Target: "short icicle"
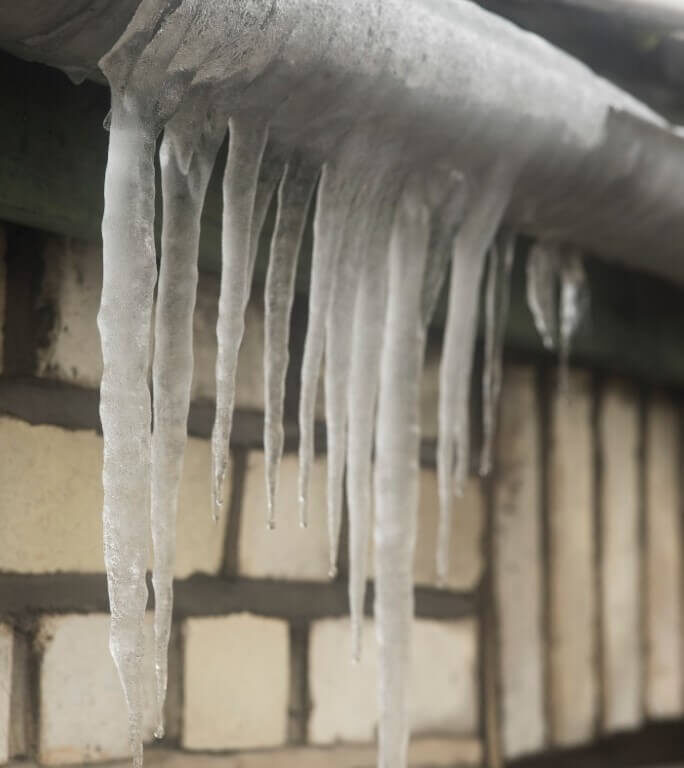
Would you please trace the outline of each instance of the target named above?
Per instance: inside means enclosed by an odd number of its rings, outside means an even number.
[[[278,190],[278,207],[274,232],[271,243],[270,256],[265,288],[265,346],[264,350],[265,400],[264,438],[268,508],[267,513],[267,524],[270,529],[275,527],[275,501],[277,490],[279,467],[283,452],[284,440],[283,417],[286,376],[289,360],[288,346],[291,314],[294,296],[297,261],[307,216],[317,177],[317,171],[297,156],[290,159]]]
[[[324,165],[318,187],[314,225],[314,243],[312,257],[308,320],[301,374],[301,385],[299,409],[299,495],[300,524],[307,528],[310,471],[314,456],[314,430],[316,398],[325,344],[325,323],[333,287],[341,239],[351,200],[353,183],[336,162],[329,162]]]
[[[144,620],[147,598],[146,575],[150,521],[151,404],[147,376],[150,352],[150,331],[156,268],[154,239],[155,131],[141,119],[135,107],[125,105],[113,90],[108,160],[105,178],[105,208],[102,226],[103,244],[103,286],[98,322],[102,345],[103,369],[100,393],[100,414],[104,436],[103,507],[104,548],[111,614],[110,647],[123,688],[128,710],[129,736],[134,768],[142,767]]]
[[[197,265],[202,207],[216,153],[225,133],[225,127],[215,127],[210,121],[191,138],[186,137],[183,124],[176,131],[176,122],[184,118],[181,113],[167,126],[160,151],[163,203],[162,256],[159,276],[155,323],[155,345],[153,367],[154,409],[154,429],[152,439],[151,517],[154,558],[153,579],[155,598],[156,738],[164,736],[164,707],[167,685],[167,654],[172,615],[176,517],[185,446],[193,366],[193,320],[198,272]]]
[[[440,510],[438,530],[436,565],[438,583],[445,584],[448,576],[451,533],[451,513],[454,493],[462,495],[469,466],[469,398],[474,347],[477,325],[480,285],[486,253],[493,239],[509,200],[511,186],[496,169],[490,178],[471,191],[462,223],[453,245],[449,300],[440,373],[439,410],[439,429],[437,455]],[[453,460],[454,446],[457,452],[456,468]]]
[[[353,335],[347,404],[348,414],[348,442],[346,483],[349,512],[349,595],[351,626],[352,659],[359,662],[361,658],[365,591],[367,575],[372,493],[371,462],[384,323],[387,301],[388,249],[395,208],[395,197],[388,196],[382,202],[369,243],[369,251],[361,272],[359,290],[353,321]]]
[[[546,349],[553,349],[556,343],[557,331],[557,281],[559,266],[559,251],[558,246],[538,240],[531,248],[527,257],[526,278],[526,286],[527,302],[537,330]]]
[[[422,196],[412,183],[399,203],[389,249],[389,276],[388,301],[382,347],[378,399],[374,485],[375,503],[374,543],[375,547],[375,620],[379,673],[378,700],[379,721],[378,768],[406,768],[409,735],[408,688],[414,599],[413,592],[413,572],[419,492],[420,385],[425,339],[425,328],[422,322],[422,294],[429,233],[429,213]]]
[[[515,250],[515,234],[509,230],[502,230],[490,249],[485,298],[485,355],[482,385],[483,389],[483,442],[480,466],[480,474],[485,477],[491,471],[492,461],[492,448],[496,425],[496,415],[502,382],[503,345],[509,307],[511,274]]]
[[[229,460],[229,447],[233,413],[238,355],[244,331],[244,312],[250,288],[249,277],[251,254],[251,233],[259,170],[268,132],[267,124],[260,119],[241,115],[230,119],[230,137],[228,157],[223,183],[222,268],[217,329],[216,394],[216,413],[212,436],[212,481],[213,515],[217,519],[225,503],[224,492]]]
[[[560,362],[560,383],[561,391],[568,392],[568,378],[569,358],[571,343],[583,317],[588,303],[588,292],[585,272],[581,254],[577,249],[569,248],[562,255],[560,270],[560,342],[559,346]]]

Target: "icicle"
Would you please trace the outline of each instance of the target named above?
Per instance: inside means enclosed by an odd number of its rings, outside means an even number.
[[[335,164],[327,163],[323,169],[318,189],[314,227],[314,244],[312,258],[308,321],[301,375],[301,387],[299,409],[299,491],[300,523],[305,528],[308,524],[308,503],[310,470],[314,455],[314,420],[317,389],[325,341],[325,323],[332,291],[336,264],[341,242],[341,236],[351,200],[351,182]]]
[[[437,574],[439,583],[445,583],[448,575],[452,498],[455,492],[460,495],[463,491],[469,464],[469,396],[474,344],[477,328],[477,313],[481,278],[486,252],[493,238],[509,200],[511,185],[496,172],[471,194],[459,233],[454,241],[448,309],[440,374],[438,450],[437,454],[440,507],[437,552]],[[457,463],[454,471],[453,453],[455,443],[457,451]]]
[[[554,245],[540,241],[535,243],[530,250],[527,262],[527,302],[534,320],[535,326],[542,339],[545,348],[550,349],[554,348],[557,331],[557,288],[556,283],[559,266],[559,257],[558,248]]]
[[[255,196],[254,209],[250,239],[250,257],[247,282],[250,287],[253,279],[255,265],[257,257],[261,232],[276,188],[281,180],[286,167],[286,161],[282,150],[269,143],[265,148],[261,163]],[[249,298],[249,289],[245,295],[245,309]]]
[[[326,415],[328,533],[329,537],[329,575],[333,579],[337,572],[337,560],[341,523],[345,465],[347,446],[348,389],[350,376],[353,334],[353,322],[359,280],[368,254],[368,244],[370,233],[380,202],[375,194],[377,185],[366,182],[361,188],[354,201],[343,237],[326,325],[325,407]]]
[[[370,240],[369,251],[362,270],[353,323],[353,335],[347,404],[348,418],[347,493],[349,509],[349,597],[352,634],[352,659],[360,661],[371,508],[371,454],[387,296],[388,264],[388,247],[395,210],[396,195],[390,193],[382,202]]]
[[[230,137],[228,158],[223,183],[222,267],[217,334],[218,346],[216,368],[216,414],[212,437],[212,475],[213,515],[217,519],[224,504],[224,488],[228,467],[229,447],[235,392],[235,380],[238,354],[244,331],[244,311],[250,287],[248,282],[251,256],[251,232],[259,169],[266,141],[268,129],[263,121],[248,117],[240,116],[230,119]]]
[[[423,322],[426,327],[430,324],[443,286],[451,256],[454,236],[462,216],[465,202],[465,185],[461,174],[453,174],[446,185],[440,184],[438,190],[432,190],[437,200],[433,201],[434,211],[431,218],[431,226],[427,260],[423,290]]]
[[[561,289],[560,314],[560,370],[561,391],[568,392],[568,366],[571,341],[584,315],[588,301],[588,295],[585,270],[583,266],[581,254],[573,249],[563,255],[560,270]]]
[[[155,176],[154,168],[155,130],[141,118],[133,105],[125,106],[113,90],[108,160],[105,178],[105,209],[102,226],[103,240],[103,289],[98,319],[104,363],[100,394],[100,413],[104,436],[103,509],[104,547],[111,613],[110,647],[123,687],[128,710],[130,744],[135,768],[142,766],[143,664],[144,649],[143,626],[147,597],[145,578],[148,554],[150,479],[150,396],[147,379],[151,317],[156,268],[153,224],[154,220]]]
[[[210,120],[195,136],[184,135],[189,116],[181,114],[167,126],[160,152],[163,200],[162,256],[159,278],[155,325],[155,345],[153,371],[154,399],[154,430],[152,440],[152,471],[151,516],[154,557],[153,579],[155,600],[156,738],[162,738],[164,733],[163,711],[167,685],[167,653],[172,617],[176,514],[187,432],[187,424],[193,368],[192,323],[198,274],[197,263],[202,207],[215,156],[225,133],[225,126],[214,127]],[[191,110],[199,107],[193,100]]]
[[[510,292],[510,281],[515,249],[515,234],[507,230],[500,234],[490,250],[485,301],[485,355],[483,379],[483,443],[480,467],[480,474],[485,476],[491,471],[492,457],[492,446],[495,430],[496,415],[502,380],[502,365],[503,345],[509,306]]]
[[[420,382],[426,332],[422,323],[422,292],[429,233],[428,209],[416,193],[407,192],[399,205],[390,244],[388,301],[381,357],[377,421],[375,480],[375,525],[374,529],[376,596],[375,610],[379,665],[379,768],[406,768],[409,732],[408,707],[408,675],[411,627],[413,618],[413,563],[415,547],[419,484],[419,412]]]
[[[267,523],[269,528],[275,528],[275,504],[279,465],[282,457],[284,440],[283,415],[286,375],[289,359],[288,345],[292,304],[294,296],[297,261],[307,216],[317,177],[317,172],[297,157],[291,159],[280,184],[278,194],[278,210],[271,248],[265,290],[265,346],[264,351],[265,399],[264,440],[266,463],[266,480],[268,504]]]

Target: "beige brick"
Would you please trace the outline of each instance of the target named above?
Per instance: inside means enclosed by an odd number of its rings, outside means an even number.
[[[680,495],[679,411],[675,405],[662,397],[656,397],[648,404],[646,436],[646,539],[645,562],[647,591],[646,596],[646,707],[648,716],[652,718],[680,717],[683,708],[681,643],[682,621]]]
[[[594,732],[598,709],[596,657],[597,648],[596,593],[593,493],[594,476],[591,379],[581,372],[570,372],[568,394],[556,390],[552,393],[549,468],[550,627],[551,722],[552,740],[557,745],[568,746],[590,740]]]
[[[475,735],[478,721],[477,656],[476,622],[472,620],[450,622],[418,620],[414,623],[409,707],[412,726],[415,733],[440,733],[454,735]],[[349,619],[332,619],[315,622],[311,629],[309,681],[313,706],[309,726],[309,735],[311,743],[360,742],[372,740],[377,722],[376,681],[377,658],[373,624],[369,621],[365,623],[363,631],[363,656],[360,664],[351,663]]]
[[[101,246],[68,238],[56,237],[49,240],[45,253],[45,273],[40,304],[52,306],[55,313],[55,323],[47,346],[39,350],[37,374],[92,388],[99,387],[102,365],[99,334],[96,323],[100,300],[102,277],[102,261]],[[194,354],[193,399],[215,399],[216,325],[220,279],[214,274],[201,274],[198,285],[197,304],[194,319]],[[236,407],[263,410],[263,303],[257,300],[247,306],[245,332],[240,352],[237,378]]]
[[[37,374],[70,382],[87,387],[99,387],[102,370],[102,361],[99,335],[96,323],[100,300],[102,277],[102,253],[99,245],[66,238],[57,237],[49,239],[44,253],[45,267],[40,303],[53,307],[55,320],[48,345],[38,349]]]
[[[534,368],[512,367],[505,371],[497,445],[494,484],[493,566],[499,637],[500,683],[503,749],[506,758],[511,759],[541,750],[545,744],[546,726],[544,707],[544,659],[542,617],[543,606],[541,540],[541,459],[539,413]]]
[[[329,567],[326,507],[326,466],[324,457],[316,460],[311,471],[310,521],[306,530],[300,527],[298,514],[298,461],[295,455],[285,455],[281,465],[276,507],[276,530],[267,530],[266,521],[267,509],[264,453],[252,451],[248,457],[241,510],[240,533],[238,552],[238,566],[240,574],[251,577],[278,578],[301,580],[327,580]]]
[[[323,766],[330,768],[376,768],[375,747],[361,746],[328,748],[294,747],[276,750],[245,752],[234,754],[213,755],[154,749],[145,754],[145,765],[151,768],[319,768]],[[409,748],[409,768],[463,768],[482,765],[482,746],[476,739],[413,739]],[[16,766],[23,768],[37,768],[35,763],[22,762]],[[129,762],[121,762],[114,765],[128,768]]]
[[[445,587],[455,590],[470,590],[476,587],[481,576],[483,562],[482,541],[485,512],[483,490],[478,478],[469,478],[463,498],[454,499],[450,551],[450,568]],[[420,476],[420,501],[414,570],[414,579],[417,586],[436,586],[435,556],[439,516],[439,503],[436,471],[422,468]],[[369,573],[373,573],[372,533],[369,537]]]
[[[194,318],[194,372],[192,390],[192,398],[215,400],[215,370],[217,345],[216,338],[216,329],[220,283],[218,276],[211,274],[200,274]],[[245,330],[239,354],[236,384],[236,408],[263,410],[264,396],[263,352],[264,342],[264,309],[260,294],[254,298],[248,303],[245,316]]]
[[[48,616],[41,620],[38,642],[43,651],[40,673],[40,694],[39,762],[50,765],[98,761],[126,757],[128,753],[127,716],[123,692],[108,647],[109,617],[103,614]],[[146,740],[152,739],[154,713],[154,682],[152,656],[153,642],[152,620],[150,616],[146,624],[146,649],[147,659],[144,682],[145,701],[144,735]]]
[[[101,511],[102,507],[102,439],[93,431],[71,431],[49,426],[33,426],[11,418],[0,418],[0,524],[0,539],[4,544],[0,552],[0,570],[27,573],[49,573],[58,571],[103,572]],[[189,439],[180,496],[177,536],[178,548],[176,574],[181,578],[195,572],[218,572],[222,561],[226,514],[217,526],[211,522],[209,490],[210,448],[208,441]]]
[[[10,718],[12,681],[13,659],[13,631],[11,627],[5,624],[0,624],[0,764],[6,763],[10,755]]]
[[[641,615],[640,588],[641,584],[639,526],[639,414],[637,393],[625,385],[610,383],[606,386],[602,399],[599,422],[600,448],[602,465],[601,490],[601,572],[603,688],[603,728],[609,732],[637,727],[642,720],[642,676],[640,619]]]
[[[289,638],[287,624],[283,621],[242,614],[227,617],[190,619],[185,622],[184,708],[182,742],[184,748],[202,750],[239,749],[276,746],[285,743],[287,732],[289,689]]]

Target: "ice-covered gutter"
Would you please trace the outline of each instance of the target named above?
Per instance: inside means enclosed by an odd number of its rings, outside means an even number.
[[[379,650],[379,767],[405,767],[409,729],[406,686],[412,612],[412,568],[418,505],[418,392],[427,329],[449,263],[451,270],[440,384],[438,462],[441,510],[437,571],[447,573],[451,497],[461,489],[469,463],[469,387],[481,279],[487,274],[487,333],[484,389],[486,440],[493,434],[507,284],[515,232],[533,232],[542,243],[530,271],[530,295],[540,330],[567,345],[580,305],[582,274],[577,245],[684,278],[678,251],[684,232],[684,143],[657,114],[550,45],[464,0],[278,0],[143,0],[126,27],[113,2],[92,3],[98,18],[114,18],[123,32],[99,62],[112,90],[109,157],[105,182],[104,281],[99,321],[103,351],[101,414],[105,443],[105,549],[112,614],[112,648],[129,704],[131,743],[136,764],[141,764],[141,677],[147,531],[153,526],[158,704],[162,711],[171,610],[175,509],[184,448],[192,365],[191,329],[201,208],[217,151],[229,126],[230,140],[223,185],[222,269],[218,327],[217,415],[212,439],[214,514],[222,514],[238,352],[252,277],[256,241],[270,200],[277,188],[278,210],[266,283],[265,436],[270,506],[264,522],[274,528],[278,518],[274,503],[282,445],[282,409],[294,275],[306,214],[315,192],[316,202],[308,329],[301,375],[300,428],[300,523],[308,520],[308,474],[313,456],[314,406],[323,355],[325,370],[331,572],[335,570],[345,468],[350,516],[350,594],[353,656],[361,653],[358,630],[366,572],[365,558],[372,497],[375,506],[376,622]],[[81,6],[61,29],[12,43],[77,74],[87,72],[88,13]],[[147,371],[153,293],[157,277],[154,240],[154,157],[160,132],[164,217],[155,327],[153,435]],[[78,61],[71,61],[66,40],[78,41]],[[560,318],[552,300],[560,280]],[[105,25],[94,35],[102,46]]]

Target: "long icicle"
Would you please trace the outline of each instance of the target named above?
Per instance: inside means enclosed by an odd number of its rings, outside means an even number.
[[[515,248],[515,234],[509,230],[503,230],[490,249],[485,300],[485,355],[483,379],[483,443],[480,466],[480,475],[485,476],[491,471],[492,461],[492,447],[496,426],[496,412],[502,384],[502,367],[503,345],[510,299],[510,284]]]
[[[229,459],[229,448],[235,393],[235,383],[238,355],[244,331],[244,312],[249,291],[249,278],[252,224],[259,169],[267,138],[268,129],[263,120],[240,116],[230,119],[230,139],[228,156],[223,184],[222,268],[217,329],[218,345],[216,367],[216,413],[212,436],[212,490],[214,519],[218,517],[225,503],[224,491]]]
[[[100,393],[100,414],[104,436],[103,505],[104,549],[111,613],[110,648],[123,688],[128,710],[129,737],[134,768],[142,767],[143,669],[144,645],[143,632],[147,595],[145,577],[148,555],[150,479],[151,405],[147,378],[151,319],[156,268],[154,237],[155,133],[130,106],[126,108],[113,89],[108,161],[105,179],[105,208],[102,226],[103,242],[103,289],[98,320],[104,365]]]
[[[349,509],[349,596],[352,637],[352,657],[356,662],[361,659],[364,604],[367,573],[371,509],[371,460],[383,333],[387,300],[388,262],[388,247],[395,210],[396,196],[389,195],[382,201],[370,241],[369,252],[362,270],[353,323],[353,336],[347,405],[348,417],[347,494]]]
[[[316,396],[325,343],[325,322],[331,295],[342,233],[350,202],[350,181],[335,163],[324,164],[319,184],[316,204],[307,331],[301,373],[301,385],[299,411],[299,496],[300,524],[305,528],[308,524],[308,507],[310,472],[314,456],[314,428]]]
[[[496,171],[471,194],[461,227],[454,242],[447,318],[440,372],[438,449],[437,453],[440,512],[438,529],[436,570],[439,583],[446,584],[449,568],[449,549],[451,537],[451,511],[454,492],[462,494],[469,463],[469,395],[481,279],[486,252],[494,236],[509,200],[510,186]],[[454,443],[457,449],[457,461],[455,471],[453,459]]]
[[[374,196],[374,185],[362,185],[356,197],[344,232],[342,250],[338,259],[337,270],[326,325],[325,405],[326,417],[327,500],[329,551],[329,574],[332,579],[337,574],[337,560],[341,525],[345,462],[347,451],[348,388],[350,376],[353,334],[353,319],[361,271],[368,254],[368,240],[379,202]]]
[[[156,738],[164,736],[164,707],[167,685],[167,654],[172,616],[176,518],[184,452],[187,438],[187,423],[193,367],[193,320],[198,272],[197,265],[202,207],[216,154],[225,133],[225,127],[216,128],[209,120],[199,135],[187,138],[182,130],[175,132],[173,121],[166,128],[160,152],[163,204],[162,253],[155,321],[155,344],[153,368],[154,408],[154,429],[152,439],[151,521],[154,556],[153,580],[155,599]]]
[[[267,497],[268,501],[267,522],[269,528],[275,528],[275,501],[277,490],[279,465],[282,457],[284,441],[283,416],[286,376],[289,360],[289,351],[288,347],[291,313],[294,296],[297,262],[306,220],[317,178],[317,171],[297,157],[293,157],[288,164],[278,190],[278,208],[275,228],[272,240],[265,289],[265,346],[264,350],[265,398],[264,435]]]
[[[374,528],[376,592],[375,611],[379,666],[379,739],[378,768],[406,768],[409,733],[408,702],[408,684],[413,613],[413,573],[419,488],[420,383],[425,341],[425,328],[422,322],[422,292],[429,233],[429,215],[420,195],[405,193],[399,205],[390,244],[388,302],[381,358],[376,437],[375,492],[375,524]]]

